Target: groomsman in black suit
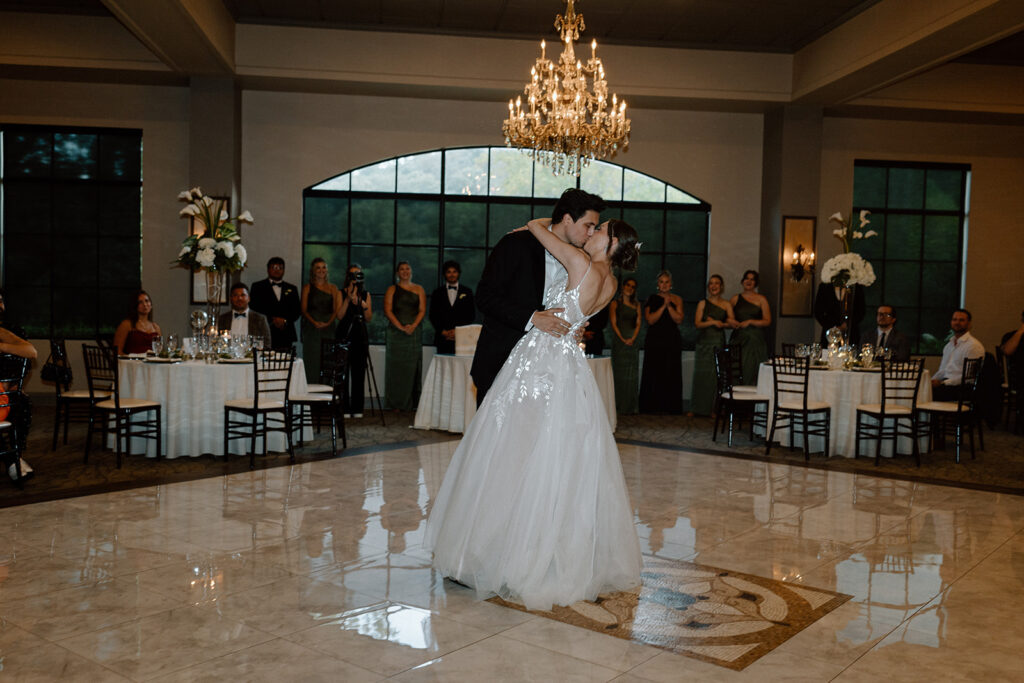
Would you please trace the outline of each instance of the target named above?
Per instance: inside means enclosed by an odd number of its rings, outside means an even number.
[[[564,269],[527,230],[504,235],[490,254],[477,289],[477,306],[484,316],[481,331],[470,372],[477,390],[477,401],[479,406],[516,342],[533,327],[555,336],[561,336],[569,330],[569,325],[559,315],[563,309],[542,310],[545,283],[564,273]],[[594,233],[606,204],[600,197],[578,189],[571,188],[563,192],[552,213],[552,232],[561,239],[581,248]]]
[[[270,325],[271,345],[275,349],[291,347],[297,340],[295,323],[301,315],[299,290],[295,285],[284,281],[285,263],[282,258],[274,256],[267,263],[268,278],[252,283],[250,308],[266,316]]]
[[[459,282],[461,271],[461,265],[452,259],[444,263],[443,268],[445,284],[435,289],[431,296],[429,318],[435,330],[434,340],[437,354],[455,354],[455,327],[474,323],[476,312],[472,290]]]

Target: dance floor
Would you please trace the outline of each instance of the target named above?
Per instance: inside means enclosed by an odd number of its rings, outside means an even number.
[[[662,596],[659,609],[645,611],[643,629],[618,619],[614,635],[486,601],[434,573],[421,543],[426,517],[456,443],[439,442],[278,468],[0,509],[0,665],[11,680],[201,680],[490,681],[879,680],[1018,680],[1024,634],[1016,626],[1024,605],[1024,497],[634,445],[619,445],[645,559],[645,586]],[[802,621],[787,636],[763,638],[754,658],[692,657],[694,642],[653,640],[642,634],[672,632],[684,607],[724,623]],[[701,584],[725,598],[719,608],[693,610]],[[772,604],[771,595],[801,596],[808,606]]]

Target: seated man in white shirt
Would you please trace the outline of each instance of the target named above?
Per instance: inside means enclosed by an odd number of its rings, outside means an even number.
[[[218,329],[222,331],[229,331],[232,336],[247,336],[264,337],[265,343],[269,343],[270,335],[270,327],[265,316],[249,308],[250,297],[248,288],[243,282],[235,282],[230,289],[230,298],[232,310],[220,315],[218,321]]]
[[[939,369],[932,378],[933,399],[939,401],[955,401],[958,397],[959,386],[962,380],[964,359],[984,358],[985,350],[983,344],[970,334],[972,318],[970,312],[965,309],[958,309],[953,312],[950,324],[953,336],[943,349],[943,354]]]

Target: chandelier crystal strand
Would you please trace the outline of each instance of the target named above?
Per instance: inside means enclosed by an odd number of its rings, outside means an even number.
[[[541,55],[531,69],[531,81],[524,87],[525,107],[522,96],[509,101],[509,118],[504,121],[503,128],[507,146],[521,148],[534,161],[550,168],[554,175],[579,175],[592,159],[609,159],[629,147],[630,120],[625,116],[626,103],[613,94],[610,103],[603,64],[596,54],[597,40],[591,42],[591,55],[585,64],[575,56],[574,43],[585,28],[583,15],[574,13],[574,0],[567,0],[566,15],[557,15],[554,24],[560,33],[563,49],[557,65],[546,57],[546,43],[541,40]]]

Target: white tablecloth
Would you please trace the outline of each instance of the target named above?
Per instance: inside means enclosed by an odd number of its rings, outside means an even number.
[[[839,455],[853,458],[856,442],[856,408],[858,404],[879,403],[881,399],[881,377],[879,372],[871,372],[811,369],[808,385],[808,400],[830,403],[831,410],[830,456]],[[758,377],[758,393],[772,398],[774,380],[771,365],[761,364]],[[931,400],[930,373],[925,369],[920,380],[918,403]],[[862,439],[860,455],[874,457],[876,441]],[[913,449],[909,438],[900,438],[898,446],[899,453],[910,453]],[[823,437],[812,437],[810,441],[810,452],[822,451]],[[776,430],[775,441],[781,444],[788,444],[788,430]],[[887,441],[883,446],[882,456],[892,457],[892,441]],[[927,438],[918,443],[922,449],[927,448]],[[799,437],[793,441],[795,447],[802,447]],[[769,400],[769,419],[773,401]]]
[[[413,427],[421,429],[438,429],[462,434],[476,413],[476,389],[470,376],[472,356],[435,355],[427,371]],[[613,432],[616,427],[617,419],[615,405],[614,384],[610,357],[588,358],[588,363],[595,377]]]
[[[121,396],[158,401],[162,406],[162,421],[163,455],[169,458],[223,453],[224,404],[228,400],[253,397],[253,364],[206,364],[200,361],[177,363],[154,363],[135,360],[120,360],[118,365]],[[290,395],[305,394],[307,386],[303,361],[295,359],[290,386]],[[154,440],[133,439],[131,453],[140,453],[145,446],[147,457],[156,457],[156,445]],[[273,433],[268,438],[268,451],[281,452],[287,450],[283,433]],[[231,454],[247,454],[248,441],[239,439],[231,441]],[[303,436],[310,439],[311,433]]]

